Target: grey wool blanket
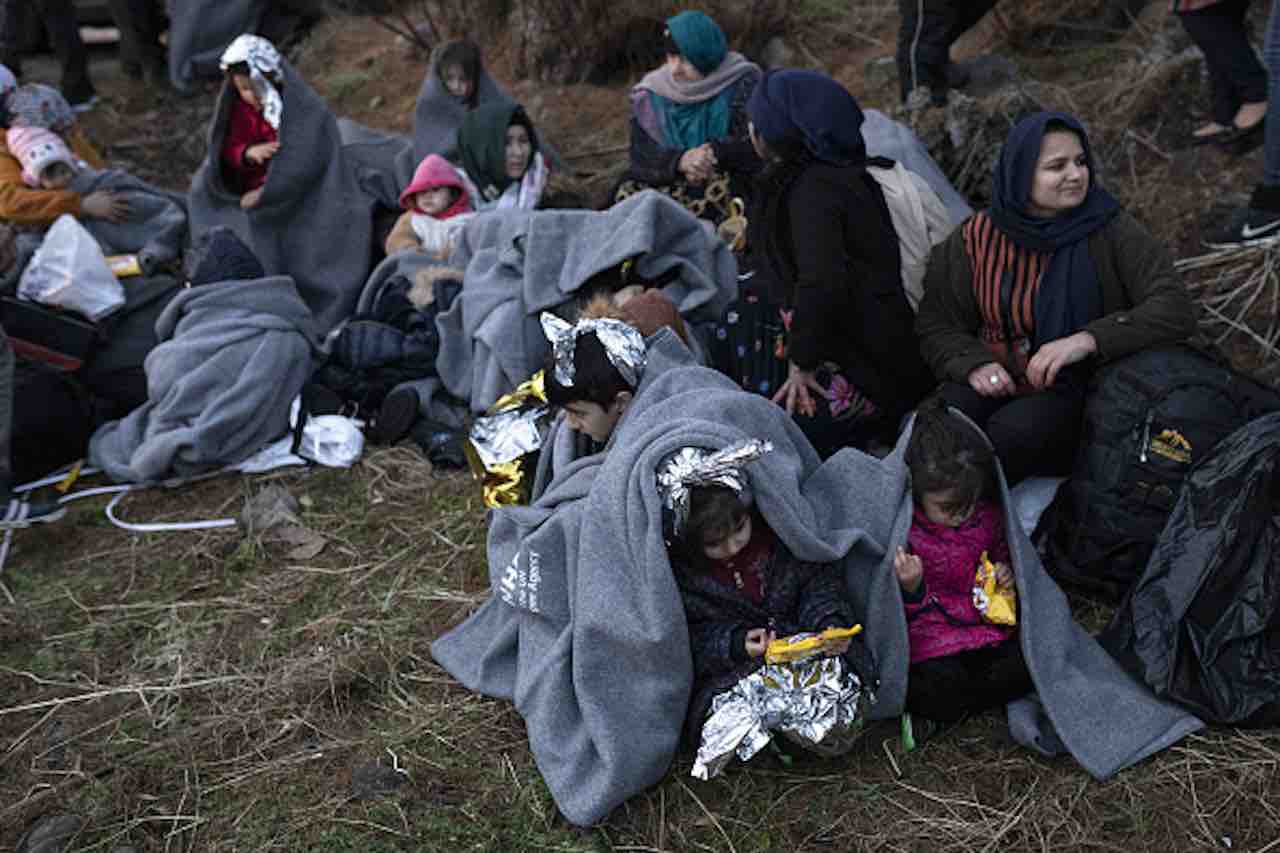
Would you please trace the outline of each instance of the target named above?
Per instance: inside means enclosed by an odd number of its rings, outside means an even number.
[[[191,92],[200,78],[217,72],[220,56],[227,46],[241,33],[256,32],[263,15],[269,5],[269,0],[167,0],[169,27],[167,39],[169,72],[172,84],[179,92]]]
[[[526,722],[531,750],[560,810],[572,822],[583,826],[604,819],[614,807],[663,778],[676,751],[691,696],[692,662],[683,605],[667,555],[654,473],[663,457],[685,445],[719,448],[748,437],[772,440],[776,449],[751,468],[751,480],[762,515],[799,559],[833,563],[855,548],[874,553],[880,548],[861,529],[855,488],[830,476],[792,419],[765,398],[741,391],[724,375],[699,366],[674,366],[646,380],[603,453],[570,460],[531,506],[492,511],[487,551],[494,594],[473,616],[432,644],[433,656],[468,688],[512,701]]]
[[[90,439],[89,458],[115,481],[144,483],[199,474],[243,461],[287,430],[290,404],[311,374],[319,342],[309,310],[289,277],[275,276],[260,279],[227,281],[184,289],[173,298],[155,323],[158,343],[144,359],[148,400],[123,419],[102,425]]]
[[[379,202],[376,192],[361,182],[361,168],[344,154],[338,122],[317,93],[284,60],[283,111],[279,132],[280,150],[271,160],[260,202],[248,211],[240,208],[240,195],[227,185],[221,166],[221,154],[231,105],[238,96],[230,83],[224,83],[212,123],[207,155],[193,179],[187,200],[193,241],[207,228],[226,224],[254,251],[269,275],[291,275],[323,335],[350,315],[372,267],[373,215]]]
[[[396,212],[400,211],[399,195],[408,186],[419,161],[414,157],[413,142],[409,137],[371,128],[347,118],[338,118],[338,125],[344,158],[348,160],[356,172],[358,184],[383,207]]]
[[[458,163],[457,134],[469,110],[489,102],[513,103],[513,100],[481,65],[474,98],[469,105],[449,93],[441,79],[439,62],[444,44],[433,50],[415,105],[413,131],[414,166],[428,155],[435,153]]]
[[[930,154],[928,149],[915,133],[906,125],[890,118],[878,110],[868,109],[864,111],[865,120],[861,129],[868,155],[885,157],[899,162],[907,169],[921,176],[938,195],[948,210],[952,223],[957,225],[973,213],[966,201],[955,189]]]
[[[1167,747],[1201,727],[1203,723],[1175,705],[1157,698],[1150,690],[1126,673],[1073,618],[1065,595],[1045,571],[1034,546],[1020,524],[1002,474],[999,479],[1005,526],[1017,585],[1021,647],[1037,692],[1007,706],[1010,733],[1018,742],[1047,756],[1068,753],[1090,774],[1101,780]],[[873,716],[884,718],[901,714],[905,697],[908,660],[907,629],[901,596],[893,567],[895,549],[906,544],[914,506],[904,456],[911,432],[907,427],[893,452],[881,461],[853,450],[840,451],[824,467],[838,481],[846,483],[847,510],[864,523],[876,547],[854,549],[846,565],[847,587],[860,612],[867,614],[866,632],[880,666],[881,685]]]
[[[650,280],[674,269],[679,275],[662,289],[688,323],[715,320],[737,295],[737,265],[730,251],[701,221],[668,197],[652,191],[635,195],[605,211],[562,210],[494,212],[469,221],[450,262],[465,269],[463,290],[453,304],[436,319],[442,342],[436,370],[447,392],[469,403],[472,412],[479,413],[542,367],[549,349],[537,317],[544,311],[556,309],[573,300],[579,287],[593,275],[637,256],[637,275]]]
[[[129,206],[129,217],[118,224],[104,219],[83,217],[79,221],[99,243],[106,255],[136,253],[148,275],[159,266],[175,260],[180,256],[187,237],[187,219],[184,198],[157,188],[125,172],[118,170],[95,171],[86,169],[77,174],[69,188],[83,196],[96,191],[110,191],[122,194]]]

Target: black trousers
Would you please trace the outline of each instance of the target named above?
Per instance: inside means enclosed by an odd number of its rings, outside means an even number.
[[[1266,102],[1268,97],[1268,75],[1249,41],[1246,18],[1250,0],[1223,0],[1217,4],[1200,10],[1178,13],[1184,29],[1204,54],[1211,85],[1211,113],[1213,122],[1230,127],[1240,106],[1245,103]]]
[[[962,411],[986,432],[1003,467],[1006,479],[1010,486],[1032,475],[1063,476],[1070,474],[1080,436],[1084,404],[1083,388],[1066,385],[1019,397],[983,397],[966,384],[946,382],[938,392],[948,404]]]
[[[997,0],[899,0],[901,19],[896,57],[902,97],[904,101],[912,90],[920,85],[929,86],[935,97],[944,94],[947,88],[947,69],[950,62],[950,46],[979,21],[996,5]]]
[[[0,61],[9,66],[17,75],[21,71],[18,49],[20,9],[31,11],[32,6],[43,22],[62,70],[61,93],[73,104],[86,100],[95,94],[88,72],[86,49],[80,37],[72,0],[0,0]]]
[[[912,714],[941,722],[955,722],[967,716],[1002,706],[1033,691],[1034,687],[1016,636],[1005,642],[944,657],[929,659],[913,665],[909,668],[906,710]]]
[[[160,44],[159,39],[164,26],[162,16],[156,0],[107,0],[110,13],[120,32],[120,55],[122,63],[127,67],[131,66],[139,72],[165,67],[165,50]]]

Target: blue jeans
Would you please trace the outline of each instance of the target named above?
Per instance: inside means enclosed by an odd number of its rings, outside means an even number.
[[[1280,186],[1280,0],[1273,0],[1265,36],[1264,61],[1268,69],[1269,85],[1269,92],[1267,113],[1268,119],[1265,129],[1263,184],[1270,187]]]

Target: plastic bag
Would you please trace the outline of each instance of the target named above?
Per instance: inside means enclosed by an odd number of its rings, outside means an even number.
[[[18,297],[73,311],[95,322],[109,315],[125,304],[124,290],[113,273],[99,245],[92,235],[71,216],[63,213],[50,228],[19,280]]]
[[[1015,625],[1017,609],[1016,592],[1012,584],[1001,584],[997,578],[995,565],[990,561],[988,554],[984,551],[981,555],[975,578],[973,593],[974,606],[982,615],[985,621],[993,624],[1011,626]]]

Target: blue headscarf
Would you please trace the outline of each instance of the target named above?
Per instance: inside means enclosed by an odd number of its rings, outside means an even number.
[[[779,70],[768,72],[755,88],[748,102],[747,111],[756,131],[766,143],[798,138],[815,159],[835,165],[863,165],[866,160],[865,144],[861,132],[864,115],[853,96],[839,83],[827,75],[808,70]]]
[[[700,11],[688,10],[666,20],[666,26],[682,55],[687,59],[704,75],[713,72],[723,60],[728,50],[726,37],[720,27],[711,17]]]
[[[1087,238],[1112,220],[1120,212],[1119,202],[1098,184],[1093,156],[1085,129],[1075,117],[1059,112],[1038,112],[1019,121],[1009,132],[995,169],[993,199],[989,213],[996,227],[1017,245],[1038,252],[1052,253],[1035,296],[1033,348],[1074,333],[1102,315],[1103,305],[1101,288],[1096,268],[1089,253]],[[1027,208],[1043,139],[1051,122],[1066,127],[1079,138],[1089,170],[1089,188],[1080,205],[1047,219],[1031,216]]]
[[[678,103],[669,99],[655,96],[654,103],[662,122],[667,144],[672,147],[687,150],[727,135],[731,124],[731,101],[734,87],[729,86],[710,98],[692,103]],[[667,28],[683,56],[705,75],[715,71],[723,61],[727,53],[727,43],[723,32],[713,19],[701,11],[684,11],[666,21]]]

